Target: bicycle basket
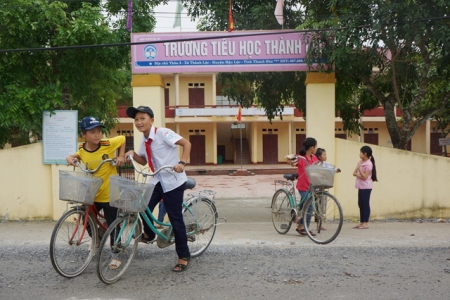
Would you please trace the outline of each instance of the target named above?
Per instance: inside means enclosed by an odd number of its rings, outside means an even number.
[[[145,183],[141,183],[121,177],[117,175],[115,176],[110,176],[110,205],[117,208],[133,212],[140,212],[145,210],[149,202],[155,186],[153,184]]]
[[[311,165],[307,167],[306,166],[306,170],[309,180],[310,178],[310,182],[314,188],[329,188],[333,187],[334,183],[335,169],[334,167],[330,165],[332,167],[324,167],[320,165]]]
[[[87,205],[92,205],[94,201],[99,189],[103,182],[104,181],[100,178],[88,173],[71,171],[67,171],[59,170],[59,198],[64,201],[68,201],[80,203]]]

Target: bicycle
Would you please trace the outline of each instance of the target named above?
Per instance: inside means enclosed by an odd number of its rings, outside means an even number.
[[[173,166],[163,166],[153,173],[144,172],[139,169],[131,156],[129,158],[137,172],[143,176],[142,183],[117,176],[110,176],[110,205],[121,209],[121,214],[110,226],[102,238],[98,252],[97,275],[102,282],[108,284],[114,283],[122,277],[130,265],[135,256],[140,239],[143,233],[143,226],[141,222],[146,222],[157,237],[156,241],[158,248],[165,248],[175,243],[171,224],[158,221],[147,206],[155,185],[145,183],[147,177],[156,175],[166,169],[173,169]],[[199,256],[208,248],[214,236],[217,224],[218,213],[213,200],[215,193],[209,189],[200,192],[187,195],[187,199],[183,203],[183,217],[185,222],[189,248],[191,253],[191,257]],[[188,178],[185,189],[191,189],[195,187],[195,180]],[[119,265],[111,268],[112,260],[120,261]],[[160,225],[164,229],[158,230],[153,223]]]
[[[311,165],[306,168],[306,172],[311,182],[307,193],[304,198],[297,201],[294,181],[299,178],[297,174],[284,174],[285,181],[279,180],[275,181],[275,190],[271,205],[272,222],[277,232],[281,234],[286,234],[291,227],[292,223],[297,221],[299,215],[303,217],[303,225],[309,238],[316,243],[321,244],[327,244],[335,240],[341,230],[343,222],[343,214],[341,206],[338,200],[325,189],[333,187],[335,168],[326,168],[319,165]],[[317,233],[313,235],[311,229],[312,221],[309,228],[307,225],[308,218],[315,221]],[[282,188],[277,189],[277,184],[283,185]],[[312,210],[311,215],[307,212]]]
[[[82,172],[60,170],[59,175],[60,183],[59,198],[64,201],[68,201],[67,206],[72,205],[76,205],[66,211],[57,222],[52,232],[50,244],[50,258],[53,266],[57,273],[64,277],[71,278],[79,275],[87,268],[95,253],[96,246],[101,238],[103,233],[107,231],[106,221],[104,217],[93,204],[96,195],[103,181],[102,179],[92,175],[105,163],[115,163],[115,159],[103,159],[94,170],[86,169],[77,161],[77,165]]]

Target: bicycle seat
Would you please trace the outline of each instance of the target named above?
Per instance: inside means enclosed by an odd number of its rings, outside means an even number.
[[[284,174],[283,177],[288,180],[293,181],[297,179],[298,178],[298,174],[296,173],[294,174]]]
[[[188,177],[186,183],[185,190],[189,189],[193,189],[196,185],[196,181],[192,178]]]

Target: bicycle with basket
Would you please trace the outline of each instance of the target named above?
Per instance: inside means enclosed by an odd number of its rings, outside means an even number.
[[[110,226],[104,235],[99,247],[97,269],[97,275],[102,282],[109,284],[117,281],[122,277],[134,259],[143,230],[142,222],[146,222],[157,237],[156,244],[162,249],[175,243],[171,223],[159,222],[147,206],[154,188],[152,184],[146,183],[146,179],[150,176],[154,176],[163,171],[173,169],[173,166],[164,166],[152,173],[140,170],[131,156],[129,158],[133,165],[136,172],[143,176],[140,182],[116,176],[110,176],[110,205],[122,210],[119,216]],[[218,214],[213,198],[216,192],[205,190],[197,193],[188,194],[183,204],[183,216],[186,228],[189,249],[192,257],[200,256],[209,246],[214,236],[217,224]],[[191,189],[195,187],[195,180],[188,178],[185,189]],[[155,227],[155,223],[163,227],[160,231]],[[111,262],[115,260],[120,262],[112,267]]]
[[[105,163],[115,164],[115,159],[103,159],[95,169],[91,170],[82,166],[78,160],[76,164],[82,172],[59,170],[59,199],[67,202],[67,208],[65,212],[57,222],[53,230],[50,242],[50,258],[53,266],[57,273],[64,277],[71,278],[81,274],[87,267],[95,254],[96,249],[102,236],[107,229],[106,221],[104,217],[97,209],[94,204],[95,197],[103,181],[101,178],[95,176],[94,173]]]
[[[298,217],[302,215],[303,221],[303,225],[309,238],[316,243],[321,244],[327,244],[335,240],[341,230],[343,222],[343,212],[340,203],[333,195],[328,192],[328,189],[333,187],[334,183],[335,168],[333,166],[325,167],[320,164],[314,164],[306,167],[306,173],[310,180],[310,184],[307,195],[303,199],[297,198],[296,194],[295,181],[299,175],[295,174],[284,174],[285,180],[275,180],[275,192],[272,201],[271,208],[272,222],[277,232],[281,234],[286,234],[291,227],[292,223],[297,221]],[[311,223],[309,227],[307,225],[307,219],[309,215],[311,218]],[[312,212],[310,216],[308,212],[312,205]],[[316,233],[312,234],[313,229]]]

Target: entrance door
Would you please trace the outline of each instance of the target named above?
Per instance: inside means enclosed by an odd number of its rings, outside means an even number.
[[[278,136],[275,134],[264,134],[263,137],[263,163],[266,164],[274,164],[278,163]]]
[[[306,134],[296,134],[296,153],[294,154],[299,154],[301,148],[302,148],[304,140],[306,139]]]
[[[189,135],[189,140],[191,144],[190,163],[192,165],[205,165],[206,161],[205,156],[205,135]]]
[[[189,107],[192,108],[204,108],[205,104],[204,93],[204,89],[202,88],[190,88],[188,89],[189,93]]]
[[[373,145],[378,145],[378,134],[376,133],[367,133],[369,134],[364,134],[364,143],[375,144]]]

